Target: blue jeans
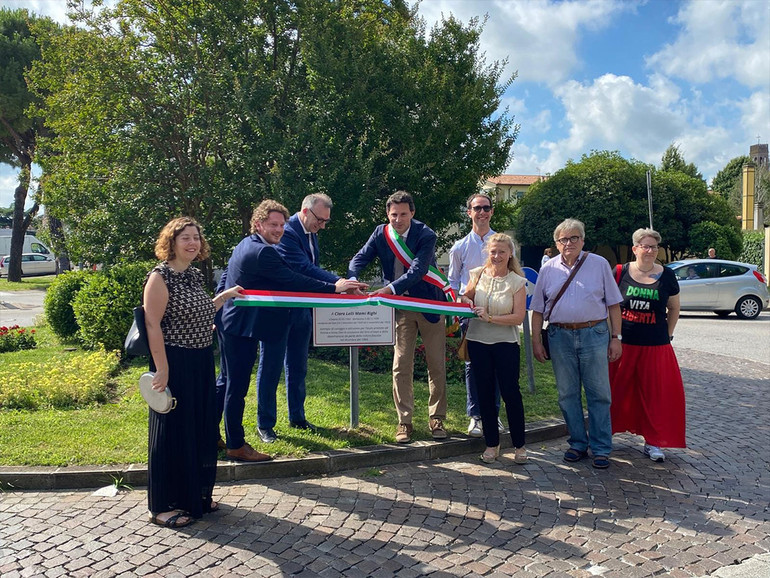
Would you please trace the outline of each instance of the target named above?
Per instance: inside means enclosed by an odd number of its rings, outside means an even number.
[[[285,366],[286,376],[286,390],[289,419],[292,424],[305,421],[304,405],[306,394],[307,357],[312,333],[312,313],[310,309],[296,308],[290,310],[288,326],[282,338],[274,342],[260,342],[260,359],[257,374],[257,422],[260,429],[274,428],[277,420],[277,404],[276,393],[281,374]]]
[[[602,323],[592,327],[575,330],[562,329],[550,323],[548,330],[548,335],[552,364],[557,386],[559,404],[569,432],[569,446],[580,451],[586,451],[589,445],[594,456],[609,456],[612,448],[612,435],[610,411],[611,399],[608,366],[608,351],[610,336],[607,323]],[[588,431],[586,431],[581,395],[581,383],[585,392],[589,423]]]

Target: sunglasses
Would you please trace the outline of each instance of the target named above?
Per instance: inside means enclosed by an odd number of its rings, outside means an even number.
[[[474,212],[478,213],[482,211],[486,212],[490,212],[492,210],[492,206],[490,205],[484,205],[482,206],[472,206],[471,208]]]

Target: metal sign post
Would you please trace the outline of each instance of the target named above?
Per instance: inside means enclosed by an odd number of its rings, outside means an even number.
[[[357,428],[359,424],[359,346],[372,346],[393,345],[395,341],[395,310],[387,307],[371,306],[363,306],[354,308],[314,308],[313,313],[313,346],[349,346],[350,401],[350,428]]]
[[[535,390],[534,375],[533,353],[532,348],[529,312],[535,284],[537,280],[538,274],[535,270],[529,267],[523,267],[523,271],[527,280],[526,290],[527,292],[526,306],[527,310],[523,321],[524,339],[525,357],[526,361],[529,390],[533,394]]]

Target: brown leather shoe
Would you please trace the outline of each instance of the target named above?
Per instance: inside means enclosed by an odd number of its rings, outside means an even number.
[[[227,449],[225,441],[220,437],[219,437],[217,442],[217,446],[218,450],[225,450]]]
[[[397,431],[395,435],[395,439],[397,443],[407,443],[411,442],[411,435],[413,431],[413,428],[411,424],[405,424],[401,423],[403,424],[399,424]]]
[[[259,452],[253,449],[248,443],[244,443],[244,445],[237,449],[228,449],[226,454],[229,459],[238,461],[255,462],[269,461],[273,459],[270,455]]]
[[[448,436],[443,424],[443,420],[440,418],[431,418],[429,421],[429,427],[431,431],[434,440],[442,440],[447,438]]]

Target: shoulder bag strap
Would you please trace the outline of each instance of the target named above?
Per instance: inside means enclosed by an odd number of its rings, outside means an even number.
[[[580,268],[587,258],[588,252],[585,252],[582,258],[578,262],[561,288],[559,292],[551,303],[551,305],[548,311],[548,316],[544,315],[544,319],[548,320],[549,317],[559,299],[560,299],[566,290],[568,286],[577,273]]]

